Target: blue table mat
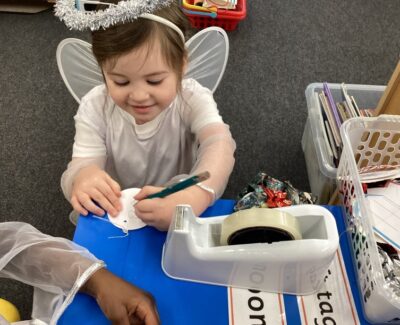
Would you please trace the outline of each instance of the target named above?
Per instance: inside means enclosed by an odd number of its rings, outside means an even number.
[[[122,278],[149,292],[155,297],[161,320],[163,325],[201,325],[208,324],[229,325],[227,287],[176,280],[166,277],[161,268],[161,258],[163,245],[166,237],[166,232],[161,232],[149,226],[137,230],[131,231],[125,236],[122,231],[103,219],[91,216],[80,218],[74,236],[74,241],[90,250],[95,256],[105,261],[109,270]],[[99,308],[95,300],[86,294],[78,293],[73,302],[67,309],[57,324],[78,324],[95,325],[110,324]],[[361,324],[370,325],[363,317],[347,238],[345,234],[345,227],[342,212],[340,206],[324,206],[335,216],[340,237],[340,245],[355,303]],[[301,324],[299,309],[295,295],[284,295],[287,325]],[[202,217],[225,215],[232,213],[235,200],[218,200],[215,204],[204,212]]]

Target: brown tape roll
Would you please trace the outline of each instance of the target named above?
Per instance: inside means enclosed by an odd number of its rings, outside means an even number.
[[[238,211],[225,218],[222,223],[220,245],[231,245],[257,243],[269,243],[287,240],[295,240],[302,239],[301,233],[297,218],[288,213],[273,209],[265,208],[252,208]]]

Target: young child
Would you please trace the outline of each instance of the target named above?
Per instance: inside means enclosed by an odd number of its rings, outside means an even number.
[[[127,22],[121,22],[106,28],[101,28],[92,32],[92,49],[104,76],[105,84],[96,87],[83,97],[75,119],[76,132],[72,158],[61,180],[63,192],[76,211],[84,215],[90,212],[102,216],[106,210],[113,217],[121,210],[120,196],[122,189],[137,187],[142,189],[134,198],[140,201],[135,205],[136,215],[146,223],[162,230],[167,230],[177,204],[190,204],[197,216],[223,194],[234,165],[235,144],[228,127],[221,118],[211,91],[201,86],[196,80],[183,78],[188,61],[184,38],[186,19],[175,0],[168,6],[164,6],[154,12]],[[145,199],[147,195],[158,191],[170,183],[207,170],[211,177],[197,186],[193,186],[163,198]]]

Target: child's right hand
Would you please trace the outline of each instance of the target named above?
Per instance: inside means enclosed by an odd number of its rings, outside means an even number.
[[[110,177],[106,172],[95,165],[91,165],[80,170],[74,180],[73,185],[71,199],[71,203],[74,209],[82,215],[86,215],[90,212],[96,215],[100,216],[104,215],[105,211],[112,216],[116,216],[122,208],[120,201],[121,191],[119,184]]]

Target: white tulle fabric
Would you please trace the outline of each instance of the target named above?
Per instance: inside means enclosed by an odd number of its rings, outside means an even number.
[[[196,161],[189,175],[194,175],[206,170],[210,172],[211,177],[206,181],[201,183],[212,189],[214,192],[212,204],[213,204],[215,200],[221,197],[224,192],[235,163],[234,155],[236,144],[231,135],[228,125],[219,123],[215,123],[203,128],[199,133],[199,147]]]
[[[184,79],[192,78],[198,81],[200,84],[214,92],[218,86],[221,80],[225,70],[228,58],[229,50],[229,43],[227,35],[225,31],[218,27],[209,27],[197,33],[186,42],[186,46],[188,53],[188,67]],[[79,39],[69,38],[62,41],[58,46],[56,55],[57,59],[58,68],[67,88],[78,103],[80,103],[82,97],[88,93],[94,87],[104,83],[103,75],[92,52],[91,44]]]
[[[104,263],[95,257],[85,249],[66,239],[53,237],[42,233],[31,225],[20,222],[5,222],[0,224],[0,277],[14,279],[34,287],[34,294],[32,318],[48,324],[55,324],[65,309],[70,303],[78,290],[94,272],[103,267]]]

